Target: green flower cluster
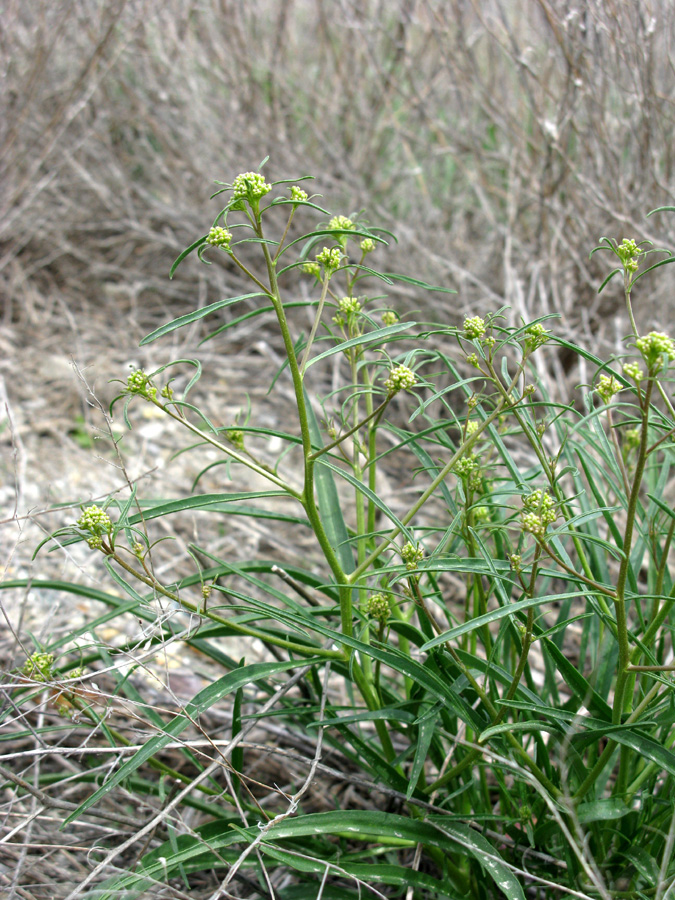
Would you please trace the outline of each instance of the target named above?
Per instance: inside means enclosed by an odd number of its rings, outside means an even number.
[[[327,225],[330,230],[354,230],[356,226],[351,219],[345,216],[340,215],[332,217]]]
[[[292,186],[290,189],[291,196],[291,200],[296,203],[307,201],[308,195],[305,191],[298,186]]]
[[[390,310],[385,310],[382,314],[382,321],[384,325],[388,327],[396,324],[399,320],[397,315],[394,311]]]
[[[650,332],[647,336],[637,338],[635,346],[641,354],[648,368],[652,372],[656,372],[660,369],[664,362],[663,356],[671,360],[675,359],[675,345],[670,337],[664,333],[654,332]]]
[[[624,238],[621,244],[617,246],[617,252],[626,271],[631,272],[635,272],[639,265],[639,255],[643,252],[642,248],[638,247],[633,239]]]
[[[303,264],[301,268],[303,272],[307,274],[314,275],[317,279],[320,278],[321,272],[319,264],[315,262],[310,261]]]
[[[531,533],[540,538],[544,535],[548,525],[553,523],[557,517],[554,501],[548,492],[539,489],[522,496],[523,510],[521,517],[523,531]]]
[[[528,327],[524,333],[525,338],[524,345],[527,352],[532,353],[548,341],[550,334],[545,328],[542,323],[535,323]]]
[[[623,372],[626,377],[631,379],[638,383],[643,379],[644,372],[637,363],[628,363],[623,365]]]
[[[368,616],[378,621],[383,624],[388,620],[390,613],[389,601],[383,593],[378,592],[371,595],[368,600],[366,609]]]
[[[409,390],[417,384],[417,378],[414,372],[408,367],[404,365],[400,365],[390,371],[389,376],[384,382],[384,386],[390,395],[394,395],[401,390]]]
[[[79,529],[90,534],[87,543],[91,549],[101,549],[103,542],[103,536],[109,535],[112,530],[112,523],[110,518],[106,512],[95,505],[92,505],[83,510],[76,524]]]
[[[219,226],[215,226],[211,228],[209,233],[206,238],[206,243],[212,246],[222,247],[224,249],[228,251],[232,236],[231,232],[226,228]]]
[[[361,304],[357,298],[345,296],[338,301],[339,310],[346,315],[355,314],[359,313],[361,309]]]
[[[26,661],[22,669],[22,673],[26,676],[40,682],[46,682],[52,680],[53,676],[52,671],[52,667],[54,660],[54,654],[36,651]]]
[[[474,316],[472,317],[466,317],[463,324],[464,336],[468,339],[472,340],[481,338],[485,333],[486,328],[484,319],[479,316]]]
[[[234,198],[252,201],[257,201],[271,191],[272,186],[266,183],[264,176],[258,173],[252,172],[248,172],[239,175],[235,178],[232,184]]]
[[[375,243],[372,239],[368,238],[364,238],[360,243],[360,248],[364,255],[372,252],[375,248]]]
[[[338,301],[338,308],[339,312],[333,317],[333,321],[336,325],[341,326],[345,325],[345,316],[347,321],[353,320],[360,312],[362,307],[360,301],[356,298],[345,296]]]
[[[625,431],[624,436],[625,445],[629,449],[635,449],[640,445],[641,439],[641,430],[638,428],[633,428]]]
[[[615,394],[619,393],[622,389],[622,385],[617,380],[614,376],[610,376],[603,374],[600,377],[596,391],[605,404],[609,404]]]
[[[462,457],[455,463],[454,470],[457,475],[463,478],[468,477],[478,466],[477,457],[475,453],[471,453]]]
[[[127,382],[127,392],[130,394],[137,394],[150,399],[156,399],[157,387],[153,386],[148,375],[142,369],[133,371],[128,377]]]
[[[342,256],[342,252],[338,247],[332,249],[324,247],[317,255],[316,260],[317,264],[322,265],[327,273],[331,274],[339,268]]]
[[[406,565],[406,568],[411,571],[415,569],[420,561],[424,558],[424,550],[420,547],[416,547],[409,541],[401,548],[401,556]]]

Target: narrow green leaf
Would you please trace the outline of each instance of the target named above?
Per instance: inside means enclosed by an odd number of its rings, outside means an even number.
[[[191,323],[201,319],[220,309],[227,307],[243,300],[249,299],[266,295],[261,292],[255,292],[215,302],[209,305],[179,317],[157,328],[143,338],[140,342],[141,346],[149,344],[161,337]]]
[[[335,354],[341,353],[352,347],[368,345],[372,343],[383,342],[387,340],[394,335],[408,330],[416,325],[416,322],[399,322],[399,323],[367,333],[361,336],[350,339],[333,346],[328,350],[310,359],[307,363],[305,368],[307,369],[316,363]]]
[[[316,461],[314,469],[316,495],[321,521],[332,546],[336,553],[343,571],[348,575],[354,570],[355,566],[349,535],[342,513],[340,500],[333,476],[323,456]],[[311,443],[314,450],[320,450],[323,446],[321,432],[309,398],[305,391],[305,399]]]
[[[184,250],[179,255],[172,265],[169,274],[169,278],[172,279],[177,268],[180,264],[187,256],[206,242],[208,235],[204,235]]]
[[[416,789],[418,781],[423,770],[427,759],[429,748],[437,726],[438,715],[421,720],[418,726],[418,735],[413,762],[410,772],[410,782],[406,794],[408,800],[411,799]]]

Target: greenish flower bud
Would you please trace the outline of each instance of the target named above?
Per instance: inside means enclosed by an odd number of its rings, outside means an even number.
[[[361,304],[358,299],[345,296],[338,301],[339,310],[346,315],[354,315],[360,312],[361,308]]]
[[[375,249],[375,243],[372,239],[368,238],[364,238],[360,243],[360,248],[363,254],[367,254],[371,252]]]
[[[356,226],[350,218],[340,215],[338,215],[330,219],[328,226],[329,230],[354,230]]]
[[[153,386],[148,375],[139,369],[133,372],[128,376],[126,389],[128,394],[137,394],[149,399],[156,399],[157,388]]]
[[[424,550],[420,547],[416,547],[409,541],[401,548],[401,556],[408,570],[414,570],[418,564],[424,557]]]
[[[52,680],[53,676],[52,671],[52,667],[54,660],[54,655],[50,653],[36,651],[27,659],[22,669],[22,673],[26,676],[40,682],[46,682]]]
[[[342,256],[342,251],[338,248],[332,248],[332,249],[324,247],[317,255],[316,258],[317,263],[323,267],[327,274],[331,274],[339,268]]]
[[[387,310],[382,313],[382,321],[384,325],[388,327],[395,325],[399,321],[398,316],[393,310]]]
[[[598,387],[595,389],[605,404],[610,403],[614,395],[620,392],[622,388],[621,384],[617,380],[614,376],[608,376],[604,374],[600,376]]]
[[[467,362],[471,365],[477,368],[480,368],[480,360],[477,354],[473,353],[467,356]]]
[[[244,434],[241,430],[235,429],[229,429],[226,433],[226,438],[230,443],[239,448],[242,449],[244,448]]]
[[[315,262],[308,262],[302,265],[302,271],[308,274],[313,275],[318,279],[320,278],[321,272],[319,264]]]
[[[642,369],[636,362],[624,364],[623,368],[623,372],[626,377],[631,379],[638,383],[643,379],[644,374]]]
[[[206,240],[206,243],[212,246],[222,247],[223,249],[228,250],[232,237],[231,232],[226,228],[218,226],[215,226],[211,228]]]
[[[307,201],[308,195],[305,191],[298,186],[292,186],[290,189],[291,196],[291,200],[296,203]]]
[[[390,371],[389,376],[384,382],[384,386],[390,395],[394,395],[401,390],[409,390],[417,384],[417,379],[415,373],[408,367],[404,365],[400,365]]]
[[[523,530],[526,532],[531,533],[537,537],[543,537],[545,533],[545,527],[540,516],[532,512],[526,512],[528,513],[523,513],[521,521]]]
[[[624,238],[622,242],[617,248],[617,252],[626,271],[629,272],[635,272],[639,266],[639,255],[643,252],[642,248],[638,247],[635,241],[631,239]]]
[[[625,431],[624,436],[625,444],[630,450],[639,447],[641,440],[641,430],[638,428],[633,428]]]
[[[457,475],[463,478],[469,476],[478,466],[476,454],[472,453],[462,457],[455,463],[454,470]]]
[[[649,370],[654,373],[658,371],[664,363],[664,356],[671,360],[675,358],[675,346],[672,339],[664,333],[650,332],[649,334],[636,340],[636,347],[641,354]]]
[[[374,593],[368,599],[366,608],[368,616],[378,621],[383,624],[387,621],[390,615],[390,608],[388,598],[382,593]]]
[[[524,333],[524,345],[527,352],[531,353],[547,342],[551,333],[547,331],[542,323],[535,323],[527,328]]]
[[[83,510],[81,515],[76,523],[77,527],[95,536],[108,535],[112,530],[112,523],[110,518],[105,511],[94,505],[92,505]]]
[[[266,183],[264,176],[258,173],[248,172],[239,175],[235,178],[232,185],[234,197],[250,201],[257,201],[271,191],[272,186]]]
[[[485,333],[485,323],[482,317],[476,316],[465,318],[463,327],[465,337],[471,340],[481,338]]]

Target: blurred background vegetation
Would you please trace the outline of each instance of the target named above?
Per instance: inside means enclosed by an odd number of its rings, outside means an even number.
[[[371,221],[395,231],[401,243],[383,266],[459,290],[458,296],[430,301],[409,288],[398,288],[399,304],[447,321],[509,305],[513,321],[554,311],[562,314],[561,332],[620,351],[620,289],[597,294],[607,260],[587,257],[600,236],[647,238],[673,247],[675,235],[668,216],[644,219],[650,209],[674,202],[675,82],[671,49],[675,24],[672,1],[544,0],[226,0],[32,0],[4,0],[0,35],[3,85],[0,102],[0,293],[4,322],[35,326],[72,315],[83,328],[91,306],[110,308],[111,326],[127,313],[160,315],[211,301],[239,286],[239,276],[226,262],[206,269],[191,261],[173,282],[166,280],[170,263],[184,246],[206,230],[217,203],[208,204],[213,179],[230,180],[268,156],[267,180],[313,173],[331,211],[346,214],[365,208]],[[670,268],[639,295],[639,325],[667,329],[673,317]]]

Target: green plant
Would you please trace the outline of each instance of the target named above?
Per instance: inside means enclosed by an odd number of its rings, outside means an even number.
[[[266,897],[349,897],[366,887],[378,896],[523,898],[529,888],[547,896],[666,898],[675,884],[673,609],[675,586],[670,570],[675,514],[664,498],[672,459],[675,418],[668,391],[675,344],[666,334],[638,332],[630,293],[643,274],[675,260],[670,254],[640,272],[640,261],[658,250],[603,238],[599,247],[616,255],[620,273],[633,330],[623,368],[555,335],[545,317],[510,328],[502,311],[466,317],[462,328],[410,322],[365,292],[403,277],[371,268],[369,256],[392,236],[359,217],[331,216],[293,180],[268,184],[259,172],[247,172],[215,192],[228,198],[208,231],[179,256],[172,271],[190,254],[224,253],[252,281],[256,291],[184,314],[145,337],[147,344],[221,309],[253,299],[254,308],[215,330],[210,338],[271,309],[286,353],[280,377],[290,377],[297,420],[285,430],[213,423],[188,396],[202,374],[198,359],[131,373],[119,397],[128,426],[130,404],[150,403],[224,458],[267,481],[269,489],[142,501],[136,494],[85,508],[76,523],[56,534],[62,543],[84,541],[101,555],[120,592],[108,595],[76,584],[47,582],[42,586],[85,595],[108,606],[100,621],[128,613],[152,622],[157,598],[192,616],[187,630],[167,615],[156,623],[156,641],[182,641],[209,657],[220,675],[165,722],[121,675],[117,686],[157,730],[68,815],[66,824],[88,815],[119,788],[152,794],[164,805],[133,840],[163,824],[165,841],[146,852],[131,871],[109,877],[91,897],[144,896],[165,882],[188,889],[196,875],[217,871],[224,897],[240,879]],[[205,545],[190,548],[195,558],[209,562],[174,584],[155,574],[156,519],[197,508],[227,517],[229,526],[243,515],[311,533],[314,547],[305,566],[280,566],[279,561],[221,559]],[[258,720],[271,713],[304,751],[305,774],[269,808],[261,808],[248,783],[246,738]],[[44,647],[40,671],[28,660],[16,702],[26,703],[50,681],[82,722],[94,723],[115,748],[130,744],[122,728],[109,725],[77,688],[56,678],[75,665],[64,647]],[[570,349],[598,369],[576,404],[551,396],[533,361],[545,346]],[[185,737],[180,771],[162,753],[181,734],[210,737],[198,719],[227,696],[232,709],[230,739],[205,759]],[[373,801],[359,810],[335,801],[321,813],[313,808],[313,781],[336,774]],[[385,501],[376,476],[397,454],[414,502]],[[245,664],[226,654],[229,640],[256,639],[266,648],[266,661]],[[287,300],[282,284],[299,267],[317,288],[310,301]],[[338,356],[346,381],[320,398],[322,366]],[[308,233],[289,241],[298,213],[328,218]],[[78,667],[110,666],[113,652],[97,643]],[[315,310],[308,335],[298,334],[290,317],[297,305]],[[281,442],[284,451],[271,464],[254,442],[262,436]],[[200,812],[203,822],[189,827],[172,813],[188,806]],[[81,882],[84,889],[105,872],[118,847]],[[179,397],[169,373],[194,371]],[[250,244],[260,253],[260,270],[243,259]],[[164,776],[158,781],[138,778],[148,764]],[[167,800],[165,778],[178,779],[179,792]],[[283,511],[257,504],[282,497]],[[294,874],[279,888],[277,872]],[[417,288],[441,290],[406,277]]]

